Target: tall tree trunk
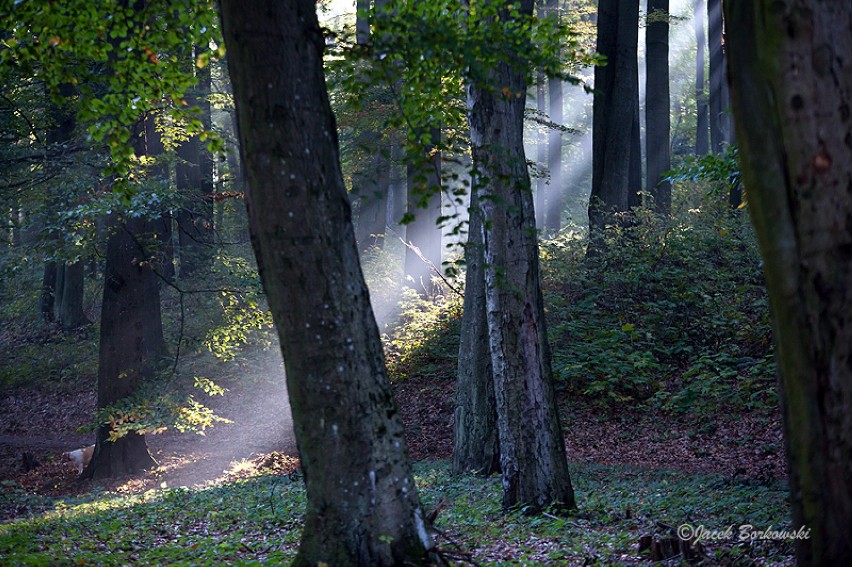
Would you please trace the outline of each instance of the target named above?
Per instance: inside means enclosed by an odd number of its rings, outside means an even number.
[[[764,0],[756,2],[725,2],[730,45],[729,60],[732,99],[749,208],[761,247],[775,329],[794,526],[810,536],[796,540],[798,565],[843,565],[852,557],[852,303],[852,114],[852,4],[846,2],[827,3],[811,0],[785,4]]]
[[[227,43],[241,143],[248,184],[247,201],[252,239],[261,277],[280,338],[295,429],[307,490],[307,506],[301,544],[294,566],[425,564],[431,543],[413,479],[402,425],[386,373],[382,347],[359,262],[349,201],[340,170],[336,127],[323,76],[323,39],[312,0],[278,2],[222,0],[221,5],[224,37]]]
[[[547,178],[540,175],[536,180],[534,202],[536,217],[536,225],[540,230],[544,230],[546,214],[546,200],[548,183]],[[547,131],[543,126],[539,126],[536,139],[536,158],[537,168],[541,171],[545,169],[548,160]],[[540,69],[537,74],[536,93],[536,109],[543,120],[547,115],[546,96],[547,92],[545,75]],[[541,0],[539,0],[539,6],[541,6]]]
[[[45,322],[52,322],[55,318],[54,310],[56,289],[57,271],[57,262],[54,260],[45,262],[44,266],[40,297],[39,308],[40,313]]]
[[[212,256],[212,247],[214,242],[213,177],[213,163],[210,153],[196,135],[181,144],[177,150],[179,161],[176,167],[176,177],[177,189],[182,195],[184,205],[176,213],[180,259],[181,277],[191,277],[199,270],[209,267]],[[210,64],[198,70],[198,84],[195,90],[187,99],[187,103],[200,107],[202,125],[207,130],[211,129],[211,107],[208,99],[211,89],[211,75]]]
[[[137,155],[144,155],[153,159],[153,163],[147,168],[147,177],[150,191],[158,191],[160,187],[166,187],[169,182],[169,173],[168,166],[164,160],[164,147],[161,139],[161,135],[156,128],[155,114],[151,113],[144,119],[144,137],[133,142]],[[150,247],[156,258],[155,268],[166,281],[173,281],[175,277],[175,270],[174,261],[175,255],[174,248],[171,211],[164,208],[159,217],[150,221],[151,229],[149,241],[145,242],[145,246]]]
[[[557,128],[548,133],[548,166],[551,181],[547,195],[547,204],[545,214],[545,228],[549,234],[555,234],[561,227],[561,221],[565,190],[563,176],[562,151],[563,132]],[[549,108],[550,120],[559,127],[563,125],[563,91],[561,78],[550,78],[548,82]]]
[[[441,229],[438,225],[442,207],[441,178],[441,155],[431,147],[426,149],[426,157],[422,164],[409,164],[408,169],[407,213],[416,218],[406,226],[406,232],[405,275],[407,284],[414,288],[421,296],[433,295],[435,291],[432,281],[436,270],[442,270],[442,256]],[[431,131],[432,141],[436,147],[440,142],[440,130],[434,127]]]
[[[709,59],[709,124],[711,149],[715,154],[724,151],[725,145],[729,140],[729,135],[727,131],[728,95],[725,74],[725,54],[723,45],[723,29],[722,0],[707,0],[708,23]]]
[[[485,475],[489,475],[500,470],[496,406],[490,348],[486,306],[483,228],[480,206],[474,189],[471,200],[468,242],[465,248],[466,283],[460,337],[454,425],[453,472],[457,474],[474,471]]]
[[[574,508],[574,496],[568,472],[564,444],[556,403],[540,282],[533,202],[523,143],[523,118],[526,95],[525,70],[502,61],[484,71],[482,84],[469,84],[467,100],[474,168],[478,173],[473,180],[481,194],[485,251],[486,306],[497,409],[504,506],[526,505],[530,512],[536,512],[553,503]],[[533,0],[523,0],[520,4],[521,14],[532,15]],[[508,11],[503,9],[500,17],[509,18]]]
[[[64,266],[64,284],[62,290],[63,295],[58,316],[62,329],[66,331],[75,330],[90,324],[83,309],[85,268],[82,259]]]
[[[76,124],[76,114],[67,107],[51,104],[50,114],[53,124],[46,134],[46,141],[49,146],[54,147],[69,143],[72,139]],[[52,259],[45,263],[41,291],[39,308],[41,314],[45,321],[52,322],[58,309],[58,302],[62,299],[57,297],[57,271],[64,264]],[[65,100],[70,100],[75,91],[73,85],[66,83],[59,86],[59,92]],[[61,196],[57,195],[55,188],[51,187],[48,190],[48,197],[55,206],[59,206]],[[47,239],[54,244],[59,242],[60,236],[56,230],[48,230]]]
[[[669,68],[668,62],[669,0],[648,0],[648,9],[649,21],[646,31],[646,59],[647,63],[646,84],[646,133],[647,187],[654,200],[654,208],[659,214],[669,216],[671,209],[671,183],[663,178],[663,174],[671,168]]]
[[[693,21],[696,41],[696,74],[695,89],[697,118],[696,119],[696,139],[695,154],[700,157],[709,153],[709,128],[707,95],[705,89],[705,51],[707,44],[704,28],[704,17],[706,13],[705,0],[695,0],[693,5],[694,9]]]
[[[565,191],[563,176],[562,144],[563,140],[562,131],[558,129],[552,129],[548,135],[548,167],[551,179],[549,189],[547,193],[547,203],[544,227],[548,234],[555,234],[561,228],[562,212],[564,203]],[[558,78],[549,78],[547,85],[549,104],[549,115],[551,122],[558,126],[563,126],[563,89],[562,80]],[[560,19],[558,0],[546,0],[547,14],[554,18]]]
[[[101,312],[97,402],[100,409],[133,395],[144,382],[152,378],[162,345],[162,330],[159,315],[159,281],[153,272],[154,256],[140,252],[140,239],[150,233],[151,223],[139,217],[122,222],[113,216],[108,224],[110,233],[107,245],[103,299]],[[145,436],[133,433],[110,442],[110,425],[101,425],[97,431],[95,452],[82,476],[89,478],[112,478],[127,474],[133,474],[156,465],[148,450]]]
[[[591,251],[600,238],[605,226],[616,222],[615,214],[628,211],[630,206],[636,204],[638,192],[641,188],[641,161],[638,125],[638,68],[637,57],[638,35],[638,2],[621,2],[617,0],[599,0],[597,51],[607,57],[607,65],[595,67],[595,90],[593,106],[593,180],[589,207]]]

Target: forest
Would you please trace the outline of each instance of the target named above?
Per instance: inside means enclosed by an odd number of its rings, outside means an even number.
[[[0,566],[107,565],[239,565],[350,566],[457,565],[845,565],[852,553],[852,6],[849,2],[694,0],[0,0],[0,509]]]

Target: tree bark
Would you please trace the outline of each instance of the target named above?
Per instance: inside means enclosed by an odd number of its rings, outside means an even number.
[[[486,306],[483,230],[480,206],[475,193],[471,200],[468,242],[465,248],[465,292],[461,327],[454,421],[453,472],[457,474],[472,472],[489,475],[500,470],[496,406],[490,348]]]
[[[280,337],[295,430],[308,495],[302,540],[294,566],[425,564],[431,543],[413,479],[402,424],[386,374],[382,347],[359,262],[349,200],[340,169],[336,127],[323,76],[323,39],[312,0],[277,2],[222,0],[221,9],[224,36],[229,47],[229,66],[233,83],[244,167],[247,175],[247,201],[252,239],[261,277]]]
[[[485,71],[483,84],[467,84],[467,102],[476,185],[482,207],[487,317],[496,397],[504,507],[523,505],[533,514],[551,504],[574,507],[575,502],[570,480],[555,396],[539,275],[538,250],[532,195],[523,144],[523,117],[526,94],[525,69],[501,61]],[[532,15],[533,0],[523,0],[518,8],[522,14]],[[502,25],[510,16],[507,10],[501,10]]]
[[[729,30],[729,77],[743,172],[752,217],[761,247],[774,322],[789,469],[794,528],[805,527],[810,537],[797,540],[797,565],[842,565],[852,556],[852,358],[852,162],[852,6],[847,2],[827,3],[809,0],[781,4],[765,0],[757,2],[724,2]]]
[[[641,188],[641,161],[638,122],[638,68],[637,57],[638,35],[638,2],[621,2],[617,0],[600,0],[599,5],[597,51],[608,58],[605,66],[595,66],[595,90],[593,106],[593,178],[589,209],[591,247],[601,237],[604,227],[616,222],[616,213],[625,212],[638,201],[638,192]]]
[[[700,157],[709,153],[709,130],[707,96],[705,89],[705,50],[707,45],[703,22],[706,11],[705,0],[695,0],[693,20],[696,40],[696,78],[695,85],[696,107],[696,139],[695,154]]]
[[[162,346],[162,329],[159,314],[159,281],[153,272],[154,256],[140,250],[140,239],[150,232],[150,223],[142,218],[127,219],[124,223],[114,216],[109,222],[110,232],[107,246],[101,319],[97,398],[98,408],[103,408],[133,395],[144,382],[152,378]],[[110,442],[110,425],[102,425],[97,429],[96,446],[92,459],[82,474],[87,478],[112,478],[141,471],[156,465],[149,452],[143,435],[131,434]]]
[[[663,178],[663,174],[671,168],[669,66],[668,62],[669,50],[669,0],[648,0],[648,13],[650,21],[646,30],[646,60],[647,64],[646,83],[646,133],[647,187],[653,198],[654,210],[661,215],[668,216],[671,210],[671,183]]]

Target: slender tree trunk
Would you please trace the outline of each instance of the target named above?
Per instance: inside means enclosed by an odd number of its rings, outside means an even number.
[[[55,314],[58,318],[58,314],[62,311],[62,301],[64,297],[65,273],[65,262],[59,262],[55,273],[56,277],[55,284]]]
[[[227,44],[248,187],[247,201],[252,239],[261,277],[280,337],[295,428],[307,490],[307,508],[296,566],[425,564],[431,543],[414,484],[402,424],[386,374],[382,347],[359,262],[349,200],[340,171],[336,126],[323,77],[323,39],[312,0],[277,2],[222,0],[223,33]]]
[[[487,313],[497,409],[504,506],[525,505],[530,512],[537,512],[551,504],[575,507],[574,495],[568,472],[564,444],[555,398],[539,274],[538,251],[532,196],[523,143],[523,117],[527,86],[524,79],[524,70],[503,62],[485,71],[483,84],[469,84],[467,101],[476,184],[482,196],[483,231]],[[533,0],[523,0],[519,7],[521,14],[532,14]],[[503,89],[508,89],[512,96],[505,96]],[[502,17],[508,18],[508,11],[502,11]]]
[[[764,0],[756,2],[725,2],[730,45],[729,60],[732,99],[745,184],[748,189],[749,208],[761,248],[774,321],[794,526],[809,536],[796,540],[798,565],[843,565],[852,557],[852,323],[852,117],[852,4],[846,2],[827,3],[811,0],[785,4]]]
[[[540,176],[536,179],[535,194],[535,199],[536,225],[540,230],[544,230],[547,207],[546,204],[548,181],[545,177]],[[536,162],[539,170],[544,170],[548,160],[547,133],[543,126],[539,126],[536,141]],[[536,95],[536,107],[541,119],[547,116],[546,96],[547,92],[546,85],[546,79],[543,72],[539,71],[537,74]]]
[[[709,130],[707,96],[705,89],[705,51],[707,44],[703,22],[706,11],[705,0],[695,0],[693,20],[696,40],[696,74],[695,89],[697,118],[696,125],[696,141],[695,154],[700,157],[709,153]]]
[[[45,262],[39,308],[45,321],[52,322],[55,318],[61,298],[57,296],[58,269],[63,267],[63,263],[52,260]],[[50,111],[53,126],[47,131],[46,138],[47,144],[52,147],[69,143],[72,139],[76,124],[76,114],[68,108],[52,104]],[[66,101],[71,98],[75,91],[73,85],[65,83],[59,86],[59,92]],[[56,206],[60,206],[59,197],[51,186],[48,190],[48,197]],[[56,231],[48,231],[47,239],[55,244],[59,242],[60,236]]]
[[[468,242],[465,248],[466,279],[463,316],[461,325],[454,427],[453,472],[457,474],[474,471],[485,475],[489,475],[500,470],[496,406],[486,308],[484,252],[482,219],[478,199],[474,193],[471,200]]]
[[[711,149],[715,154],[724,151],[725,145],[729,140],[729,136],[726,131],[728,106],[727,86],[725,75],[725,54],[723,46],[723,31],[722,0],[707,0],[708,23],[709,59],[709,124]]]
[[[551,180],[548,195],[545,216],[545,226],[548,234],[555,234],[561,227],[561,220],[564,201],[564,194],[565,190],[563,176],[562,151],[562,130],[554,129],[548,134],[548,168],[550,172]],[[563,126],[563,92],[561,79],[552,78],[548,80],[549,108],[551,121],[558,126]]]
[[[646,137],[647,187],[653,198],[654,208],[658,214],[669,216],[671,209],[671,183],[663,178],[663,174],[671,168],[669,68],[668,62],[669,0],[648,0],[649,21],[646,32],[646,59],[647,63],[646,84]]]
[[[607,57],[607,65],[595,67],[595,92],[593,106],[593,180],[589,207],[591,252],[599,240],[605,226],[616,222],[615,214],[628,211],[631,205],[636,204],[637,182],[641,177],[641,156],[637,155],[639,149],[638,130],[638,73],[637,54],[638,32],[638,3],[613,0],[601,0],[599,4],[597,51]]]
[[[182,195],[184,205],[176,213],[181,274],[182,277],[190,277],[198,271],[210,266],[214,241],[213,178],[213,164],[211,155],[196,135],[178,146],[177,153],[180,161],[176,167],[176,177],[177,189]],[[210,103],[208,99],[211,89],[211,75],[210,64],[198,70],[198,85],[193,93],[187,97],[187,103],[200,107],[202,125],[208,130],[212,127]]]
[[[441,230],[438,223],[442,207],[441,178],[441,153],[436,153],[421,165],[409,164],[408,169],[407,213],[416,218],[406,226],[406,240],[408,244],[405,256],[405,274],[407,285],[411,286],[422,296],[434,295],[435,289],[431,282],[436,270],[442,270],[442,257]],[[440,141],[440,129],[433,128],[431,134],[434,144],[438,145]],[[433,148],[426,148],[427,155],[431,154]]]
[[[43,319],[47,322],[52,322],[55,318],[54,310],[56,289],[57,271],[57,262],[52,260],[44,263],[44,266],[40,297],[39,310]]]
[[[63,330],[69,331],[81,328],[91,323],[86,316],[83,308],[85,267],[82,259],[64,266],[64,284],[62,290],[63,294],[58,317]]]
[[[157,131],[155,117],[152,112],[144,120],[144,137],[138,137],[132,142],[138,155],[144,155],[153,159],[153,163],[147,168],[147,178],[149,185],[149,191],[157,192],[160,187],[165,188],[170,181],[168,167],[164,160],[164,148],[161,138],[161,134]],[[175,277],[175,268],[174,264],[175,254],[174,248],[171,211],[163,207],[159,217],[149,221],[151,232],[146,236],[150,239],[143,244],[155,254],[155,270],[167,281],[173,281]]]
[[[555,234],[561,227],[562,213],[564,204],[565,190],[563,175],[563,166],[562,145],[563,139],[562,130],[554,129],[548,133],[548,168],[550,172],[551,180],[549,189],[547,193],[547,202],[544,227],[549,234]],[[551,122],[558,126],[563,126],[563,86],[560,78],[549,78],[547,84],[549,104],[549,114]],[[558,0],[546,0],[547,12],[549,16],[559,19],[560,17]]]

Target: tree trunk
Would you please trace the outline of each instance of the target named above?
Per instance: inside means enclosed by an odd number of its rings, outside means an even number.
[[[641,163],[638,126],[638,71],[637,56],[638,34],[638,2],[622,2],[615,0],[600,0],[599,5],[597,51],[607,57],[607,65],[595,67],[595,90],[593,106],[593,180],[589,208],[591,249],[601,236],[605,226],[616,222],[616,213],[628,211],[636,202],[641,183]]]
[[[155,114],[151,113],[144,118],[144,137],[137,137],[132,143],[138,156],[143,155],[154,159],[147,169],[147,190],[156,193],[166,187],[170,181],[168,166],[165,161],[164,150],[160,132],[156,129]],[[171,282],[175,277],[174,257],[175,259],[171,212],[164,208],[161,212],[160,217],[153,219],[149,222],[151,231],[147,234],[148,240],[142,244],[151,249],[156,258],[155,269],[165,280]]]
[[[695,154],[700,157],[709,153],[709,130],[707,96],[705,89],[705,51],[707,44],[704,30],[705,0],[694,0],[694,25],[696,41],[696,74],[695,89],[697,118],[696,119],[696,139]]]
[[[524,69],[502,62],[484,71],[482,84],[469,84],[467,101],[476,184],[481,196],[485,253],[486,306],[496,395],[504,508],[524,504],[529,512],[537,512],[552,504],[574,507],[574,496],[570,481],[555,396],[539,275],[538,248],[531,189],[523,143],[523,118],[527,86],[524,79]],[[523,0],[520,4],[521,14],[532,14],[533,0]],[[502,11],[501,17],[509,18],[508,11]]]
[[[441,232],[438,222],[442,207],[441,178],[441,154],[437,153],[425,159],[422,165],[408,164],[407,213],[416,219],[406,225],[406,240],[408,244],[405,255],[405,275],[407,284],[414,288],[421,296],[430,296],[436,292],[432,282],[436,270],[442,270],[442,255]],[[431,132],[433,142],[436,146],[440,141],[440,130],[434,127]],[[433,152],[431,147],[426,150],[427,156]]]
[[[45,263],[43,275],[39,308],[43,318],[48,322],[54,321],[61,298],[57,298],[58,269],[64,264],[53,259]],[[69,143],[72,139],[76,124],[76,114],[67,107],[51,104],[50,113],[53,124],[46,134],[46,141],[49,146],[58,146]],[[59,86],[59,92],[66,100],[74,95],[75,90],[72,84],[65,83]],[[56,194],[57,190],[51,186],[48,190],[48,197],[55,206],[59,206],[61,197]],[[47,233],[47,239],[52,243],[58,243],[60,237],[57,231],[50,229]]]
[[[486,307],[483,229],[480,207],[476,195],[472,195],[471,200],[468,242],[465,248],[465,264],[466,268],[465,293],[460,338],[454,426],[453,473],[459,474],[473,471],[485,475],[500,471],[496,407]]]
[[[671,210],[671,183],[663,178],[663,174],[671,168],[669,68],[668,62],[669,0],[648,0],[649,21],[646,32],[646,59],[647,63],[646,84],[646,133],[647,187],[652,196],[655,212],[668,217]]]
[[[774,321],[789,470],[794,527],[806,529],[810,537],[797,540],[797,565],[842,565],[852,556],[852,358],[852,152],[852,58],[852,3],[842,2],[827,3],[809,0],[785,4],[765,0],[758,2],[725,2],[730,45],[729,60],[732,99],[749,208],[760,244]]]
[[[176,151],[179,159],[176,169],[176,184],[182,198],[182,205],[175,215],[178,233],[177,242],[180,252],[180,267],[181,277],[190,278],[198,271],[210,267],[213,255],[214,233],[214,205],[213,166],[212,157],[198,136],[194,136],[179,145]],[[198,85],[187,97],[187,104],[199,107],[201,123],[206,131],[212,129],[211,106],[208,98],[211,93],[211,63],[197,70]],[[229,171],[235,176],[235,164],[229,161]],[[196,53],[207,49],[204,47],[196,47]]]
[[[57,278],[57,262],[52,260],[44,263],[44,267],[40,298],[39,309],[42,316],[45,322],[52,322],[55,318],[54,310]]]
[[[150,223],[141,218],[128,219],[123,223],[116,218],[111,218],[107,247],[101,319],[98,378],[98,408],[103,408],[133,395],[144,382],[152,378],[162,345],[162,330],[159,315],[159,281],[153,271],[153,256],[140,251],[139,244],[141,238],[150,233]],[[136,473],[156,465],[147,448],[144,435],[131,434],[110,442],[110,426],[102,425],[97,429],[96,446],[92,459],[82,475],[87,478],[109,478]]]
[[[709,124],[711,149],[715,153],[723,152],[726,144],[731,140],[728,131],[729,122],[727,115],[729,106],[728,99],[727,84],[725,74],[725,55],[723,39],[723,29],[722,0],[707,0],[708,23],[709,59]]]
[[[547,197],[547,203],[545,215],[545,227],[548,234],[555,234],[561,227],[561,221],[565,190],[564,185],[562,167],[562,130],[554,129],[548,133],[548,167],[551,179]],[[563,120],[563,92],[561,79],[551,77],[548,81],[549,115],[551,121],[558,126],[562,126]],[[551,0],[552,14],[557,15],[555,3]]]
[[[413,479],[402,424],[386,374],[382,347],[359,262],[349,201],[340,170],[336,128],[323,76],[323,39],[312,0],[274,2],[222,0],[220,7],[235,97],[243,159],[248,181],[247,201],[252,239],[261,277],[280,338],[295,429],[307,491],[307,506],[301,544],[294,566],[425,564],[431,543]]]
[[[353,182],[354,186],[352,194],[358,198],[358,216],[356,226],[356,234],[359,250],[363,251],[375,245],[381,247],[384,242],[386,228],[389,186],[390,166],[389,162],[381,147],[381,134],[371,129],[362,130],[358,137],[358,144],[364,147],[364,152],[372,157],[367,158],[365,167],[356,173]]]
[[[81,328],[91,323],[86,316],[83,308],[85,267],[82,259],[70,264],[64,265],[64,284],[62,288],[62,298],[58,315],[59,321],[63,330],[69,331]]]
[[[540,175],[536,180],[534,202],[536,217],[536,226],[543,231],[545,227],[546,209],[546,201],[548,182],[547,178]],[[544,126],[538,126],[536,141],[536,158],[537,168],[541,174],[546,167],[548,155],[547,139],[547,132]],[[546,95],[546,79],[544,74],[540,69],[537,74],[536,93],[536,106],[539,116],[543,119],[547,116]]]

